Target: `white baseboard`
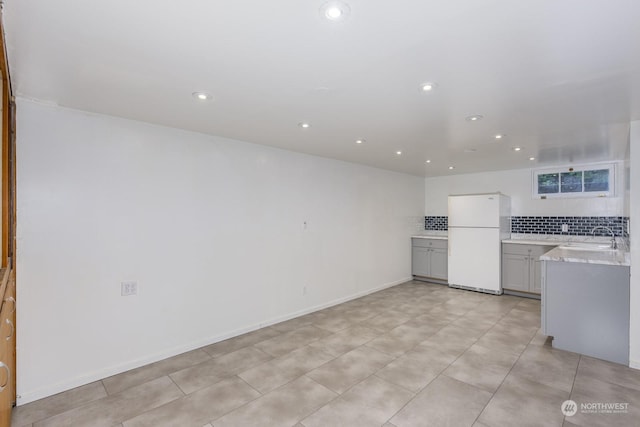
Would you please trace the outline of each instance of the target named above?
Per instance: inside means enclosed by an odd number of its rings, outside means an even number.
[[[413,277],[408,277],[381,285],[377,287],[351,295],[285,315],[272,318],[262,322],[187,344],[162,351],[148,356],[112,366],[96,371],[84,374],[65,381],[49,385],[27,392],[22,392],[18,389],[16,404],[19,406],[65,391],[152,363],[212,344],[268,326],[355,299],[410,281]]]
[[[631,368],[640,370],[640,360],[634,360],[630,359],[629,363],[629,367]]]

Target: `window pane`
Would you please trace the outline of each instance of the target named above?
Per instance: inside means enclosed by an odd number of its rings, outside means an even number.
[[[561,174],[561,193],[569,193],[582,192],[582,171],[577,172],[569,172]]]
[[[603,169],[599,170],[594,170],[584,171],[584,191],[587,192],[605,191],[609,191],[609,169]]]
[[[538,194],[544,194],[559,193],[559,173],[548,173],[546,174],[539,174],[537,178],[538,178]]]

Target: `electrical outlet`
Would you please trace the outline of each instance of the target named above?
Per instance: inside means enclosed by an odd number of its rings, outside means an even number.
[[[137,282],[133,281],[131,282],[121,282],[121,296],[124,296],[137,295]]]
[[[568,228],[568,224],[562,224],[561,229],[562,232],[568,232],[569,226]]]

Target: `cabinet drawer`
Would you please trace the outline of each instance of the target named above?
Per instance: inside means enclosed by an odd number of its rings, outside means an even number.
[[[502,243],[502,252],[505,254],[523,255],[539,257],[540,256],[554,248],[556,246],[536,245],[518,244]]]
[[[531,252],[531,245],[517,244],[511,244],[503,243],[502,246],[502,251],[504,254],[525,255],[529,255]]]
[[[441,249],[447,249],[448,245],[448,241],[443,239],[432,239],[416,238],[412,238],[412,247],[421,247]]]

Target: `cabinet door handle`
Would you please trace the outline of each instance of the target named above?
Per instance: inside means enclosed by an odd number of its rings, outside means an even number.
[[[11,313],[11,314],[15,313],[16,309],[16,301],[13,297],[9,297],[4,300],[6,302],[12,302],[13,304],[13,309]]]
[[[9,319],[5,319],[6,323],[10,325],[11,329],[11,333],[6,337],[6,340],[9,341],[12,337],[14,335],[15,329],[13,324],[11,320]]]
[[[7,373],[7,377],[5,383],[2,385],[0,385],[0,392],[2,392],[6,387],[8,383],[9,385],[11,374],[11,372],[9,368],[4,362],[0,361],[0,368],[4,368],[5,369]]]

